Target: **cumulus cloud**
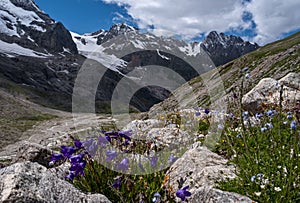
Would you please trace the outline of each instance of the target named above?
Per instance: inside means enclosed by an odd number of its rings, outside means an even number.
[[[300,0],[284,0],[286,1],[278,0],[257,0],[253,1],[247,5],[247,9],[253,14],[253,19],[256,24],[256,30],[257,35],[253,40],[263,44],[273,41],[279,38],[284,34],[300,28],[300,11],[299,13],[300,5]]]
[[[222,32],[238,30],[246,35],[242,37],[249,37],[245,31],[253,29],[256,35],[251,36],[253,41],[256,41],[261,44],[277,39],[282,33],[287,32],[300,27],[300,13],[296,10],[300,8],[300,0],[288,0],[284,1],[272,0],[228,0],[224,1],[216,0],[190,0],[186,1],[180,0],[153,0],[149,1],[137,0],[102,0],[103,2],[117,4],[124,7],[140,29],[149,29],[157,35],[164,35],[168,36],[175,35],[179,35],[186,39],[190,39],[199,36],[200,34],[207,33],[213,30]],[[252,19],[245,19],[245,13],[252,13]]]

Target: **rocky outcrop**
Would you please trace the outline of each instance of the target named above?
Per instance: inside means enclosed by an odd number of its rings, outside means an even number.
[[[100,194],[86,194],[82,192],[77,189],[71,184],[56,177],[55,174],[46,168],[36,163],[28,162],[21,163],[17,163],[7,167],[0,170],[0,192],[1,202],[35,202],[46,203],[54,202],[52,203],[61,202],[84,202],[107,203],[111,202],[104,196]]]
[[[167,173],[169,180],[166,184],[170,186],[175,190],[181,189],[182,187],[189,186],[189,190],[192,194],[192,196],[188,198],[189,202],[197,203],[200,202],[220,203],[223,202],[253,202],[248,198],[234,193],[221,191],[213,188],[217,182],[229,179],[236,178],[234,165],[228,165],[227,160],[216,154],[212,152],[205,147],[200,146],[200,143],[195,143],[188,151],[171,166]],[[180,199],[177,199],[179,203]]]
[[[290,73],[278,81],[272,78],[265,78],[260,81],[253,89],[243,96],[243,105],[245,109],[250,112],[255,113],[261,111],[264,105],[271,105],[280,106],[280,93],[282,90],[282,104],[283,108],[287,109],[291,109],[298,102],[300,102],[300,94],[299,90],[300,84],[299,73]]]
[[[182,178],[184,181],[183,186],[190,185],[189,191],[193,192],[198,188],[205,186],[214,186],[217,181],[225,180],[230,177],[231,179],[236,177],[235,172],[235,166],[227,164],[227,160],[216,154],[212,152],[205,147],[201,147],[199,143],[195,143],[193,147],[190,149],[180,158],[172,165],[167,174],[170,178],[170,185],[175,189],[179,188],[178,182]]]
[[[159,128],[164,126],[164,124],[162,121],[154,119],[148,119],[146,120],[134,120],[130,122],[130,123],[125,126],[123,130],[131,130],[132,132],[132,137],[135,138],[142,137],[146,135],[151,129],[155,128]]]
[[[61,22],[58,22],[48,27],[47,31],[43,33],[34,33],[33,32],[32,37],[34,40],[39,46],[40,47],[44,48],[50,52],[54,53],[67,51],[68,52],[75,54],[79,53],[78,52],[76,45],[74,42],[70,33],[64,26]]]

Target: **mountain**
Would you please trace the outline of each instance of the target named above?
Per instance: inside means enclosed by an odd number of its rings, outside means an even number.
[[[239,57],[255,50],[259,48],[259,46],[255,43],[253,44],[247,41],[244,41],[242,38],[231,35],[226,35],[223,33],[218,33],[215,31],[211,31],[207,36],[201,44],[201,46],[204,50],[208,52],[211,58],[214,62],[216,66],[222,65]]]
[[[38,8],[34,1],[30,0],[2,0],[0,6],[0,38],[3,45],[8,43],[11,44],[13,43],[16,48],[23,50],[23,54],[28,53],[25,48],[35,51],[34,55],[46,56],[51,54],[68,50],[72,53],[77,54],[77,49],[75,44],[72,40],[71,36],[66,28],[60,22],[56,22]]]
[[[126,44],[121,48],[128,46],[129,42],[130,43],[137,48],[143,49],[152,48],[157,42],[166,41],[166,39],[175,44],[176,45],[171,47],[179,47],[181,51],[188,55],[194,55],[200,52],[200,47],[207,52],[216,66],[222,65],[239,57],[255,50],[259,48],[259,45],[248,42],[239,37],[231,35],[226,35],[223,33],[218,33],[215,31],[210,32],[205,39],[201,42],[182,43],[182,41],[177,40],[168,38],[161,40],[161,38],[154,35],[148,33],[144,34],[139,33],[138,29],[123,23],[112,25],[112,27],[107,31],[105,30],[100,30],[94,33],[81,35],[71,32],[75,43],[76,43],[79,51],[84,55],[86,55],[85,51],[93,51],[100,47],[96,45],[102,45],[109,40],[117,36],[124,35],[128,34],[132,36],[132,39],[128,41],[128,37],[125,41],[121,42]],[[165,45],[169,47],[169,44]]]
[[[126,88],[125,86],[118,92],[125,92],[138,85],[139,87],[136,94],[140,96],[141,102],[136,103],[132,101],[134,106],[141,110],[147,110],[154,104],[148,101],[158,102],[163,100],[168,97],[174,88],[171,74],[165,74],[162,69],[159,75],[157,71],[155,77],[151,78],[152,85],[144,84],[151,81],[146,78],[153,68],[164,67],[175,72],[181,76],[187,81],[214,67],[213,65],[207,68],[203,68],[199,71],[194,70],[190,63],[198,64],[197,66],[201,67],[204,65],[199,65],[200,59],[205,53],[200,53],[200,46],[192,47],[184,42],[175,39],[158,37],[151,34],[141,34],[133,27],[122,24],[116,24],[108,31],[101,30],[91,34],[79,35],[75,33],[71,32],[73,39],[76,43],[80,54],[90,59],[97,61],[108,69],[118,73],[123,76],[119,79],[113,78],[119,82],[123,77],[133,82],[127,82],[127,86],[133,86]],[[99,85],[98,94],[107,97],[111,96],[115,88],[108,88],[102,89],[107,83],[101,80]],[[116,37],[98,45],[99,37],[106,39],[113,35]],[[161,81],[165,81],[163,87],[165,88],[160,88]],[[111,85],[111,87],[118,84],[117,82]],[[176,87],[178,87],[183,83],[179,83]],[[155,78],[157,83],[154,82],[153,78]],[[159,85],[154,86],[153,84]]]
[[[138,29],[131,26],[127,25],[123,23],[119,24],[116,24],[112,26],[109,30],[103,33],[100,34],[102,35],[98,35],[97,40],[97,44],[99,45],[119,35],[120,35],[131,32],[137,32],[138,30]]]
[[[168,111],[172,111],[178,107],[178,103],[181,103],[181,108],[198,106],[209,107],[218,107],[215,109],[225,109],[228,101],[234,99],[233,94],[240,94],[241,83],[244,79],[243,91],[244,95],[246,93],[256,86],[262,78],[270,77],[278,80],[285,76],[291,72],[300,73],[300,31],[286,38],[266,45],[256,50],[217,68],[189,81],[173,92],[177,99],[176,103],[173,96],[172,96],[161,103],[154,105],[150,110],[150,115],[160,114],[161,110]],[[229,107],[232,111],[236,107]],[[247,80],[245,77],[246,73],[248,75]],[[191,95],[190,89],[193,90]]]
[[[200,54],[201,50],[199,44],[195,46],[176,39],[159,37],[149,33],[145,34],[138,33],[137,29],[122,23],[123,24],[116,24],[111,27],[109,31],[105,31],[101,30],[91,34],[79,35],[75,33],[71,32],[74,41],[77,45],[80,54],[93,59],[101,63],[110,69],[124,74],[128,73],[136,67],[141,67],[154,64],[169,67],[174,70],[178,70],[180,74],[191,74],[185,79],[190,79],[198,75],[191,70],[187,71],[188,64],[179,59],[194,58]],[[112,37],[110,36],[115,36],[113,39],[105,42],[105,39]],[[99,45],[99,40],[100,36],[103,42]]]
[[[0,7],[0,87],[11,91],[15,91],[19,94],[25,94],[28,99],[46,106],[71,111],[72,107],[72,96],[76,79],[81,68],[90,65],[104,72],[96,91],[96,106],[99,112],[108,112],[110,108],[110,101],[114,92],[121,95],[134,87],[137,91],[132,96],[130,103],[131,107],[140,111],[146,111],[156,103],[160,102],[169,97],[171,91],[184,83],[180,80],[188,81],[197,76],[214,68],[214,64],[209,59],[203,49],[211,50],[212,44],[220,42],[220,37],[205,43],[188,43],[176,39],[160,37],[148,33],[142,34],[136,28],[123,24],[115,24],[108,30],[100,30],[90,34],[80,35],[68,31],[63,24],[54,20],[47,14],[40,10],[33,0],[2,0]],[[165,67],[179,75],[184,79],[178,80],[165,72],[155,72],[156,76],[147,79],[144,74],[155,70],[149,66]],[[114,90],[120,81],[125,81],[125,85],[118,90]],[[230,50],[234,45],[234,40],[223,40],[222,44],[231,43]],[[163,87],[159,87],[160,82],[164,82]],[[144,82],[152,80],[151,85]],[[86,86],[83,90],[88,90],[90,86]],[[240,40],[238,44],[244,44]],[[201,63],[202,59],[207,63]]]

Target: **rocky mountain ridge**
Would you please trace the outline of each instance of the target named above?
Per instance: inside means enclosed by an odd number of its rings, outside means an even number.
[[[216,66],[223,65],[230,61],[231,61],[239,57],[255,50],[259,48],[259,45],[255,43],[253,44],[248,41],[244,41],[242,38],[231,35],[226,35],[223,33],[218,33],[215,31],[211,31],[207,36],[201,44],[201,46],[204,50],[208,52],[211,58],[214,62]]]
[[[211,31],[205,38],[202,42],[183,43],[179,40],[165,38],[164,40],[166,41],[170,40],[183,52],[190,55],[197,54],[201,48],[208,53],[215,65],[216,66],[222,65],[230,61],[259,48],[259,46],[255,43],[253,44],[248,41],[244,41],[242,38],[231,35],[226,35],[223,33],[219,33],[215,31]],[[127,43],[125,46],[129,43],[132,43],[136,48],[145,49],[162,39],[161,37],[158,37],[149,33],[141,34],[137,28],[128,25],[124,23],[114,24],[109,30],[100,30],[96,32],[89,34],[80,35],[75,33],[71,33],[73,36],[74,41],[77,45],[79,52],[83,53],[87,50],[95,50],[100,47],[95,45],[100,45],[115,37],[126,34],[130,34],[134,36],[133,39],[128,39],[123,42]],[[139,39],[141,41],[137,41],[135,38]]]

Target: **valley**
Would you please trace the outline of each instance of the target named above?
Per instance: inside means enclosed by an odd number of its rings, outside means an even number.
[[[196,37],[187,40],[175,35],[171,37],[157,34],[123,22],[112,23],[108,29],[99,28],[92,33],[80,34],[70,30],[61,22],[57,21],[44,11],[32,0],[0,0],[0,202],[137,202],[143,203],[182,202],[210,202],[214,203],[229,202],[298,202],[300,198],[300,150],[299,146],[300,90],[300,32],[295,31],[269,43],[261,45],[247,40],[260,38],[234,35],[233,28],[226,32],[212,31],[201,34],[201,41]],[[253,26],[256,19],[245,11],[242,15],[243,22]],[[252,1],[242,2],[242,7],[248,8]],[[254,34],[243,27],[239,32]],[[253,32],[258,31],[258,27],[253,27]]]

